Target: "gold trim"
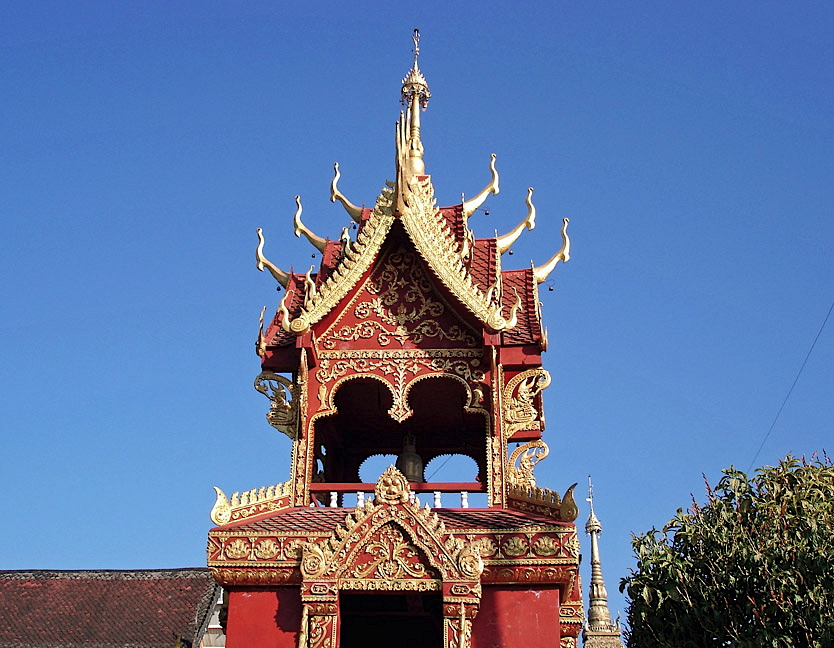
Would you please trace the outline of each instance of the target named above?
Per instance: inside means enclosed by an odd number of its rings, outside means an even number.
[[[331,191],[330,198],[331,202],[340,201],[349,216],[357,223],[361,223],[362,208],[352,204],[338,189],[338,182],[341,176],[339,169],[339,162],[334,162],[334,177],[331,183]]]
[[[503,317],[501,305],[492,303],[482,291],[477,287],[462,260],[459,247],[436,206],[433,187],[428,176],[416,178],[410,183],[409,202],[404,207],[400,217],[410,237],[421,256],[425,259],[432,270],[449,291],[474,315],[489,329],[495,332],[510,329],[509,322]]]
[[[495,165],[496,161],[496,154],[492,153],[490,156],[490,163],[491,181],[480,193],[470,200],[462,202],[462,213],[465,218],[470,217],[486,200],[489,194],[498,195],[500,191],[499,182],[499,176]]]
[[[299,398],[299,386],[287,378],[271,371],[266,370],[261,372],[255,379],[254,384],[255,389],[266,396],[270,402],[270,408],[266,416],[268,423],[286,435],[292,440],[296,439],[298,432],[299,410],[298,406]],[[291,400],[286,400],[289,394]]]
[[[508,439],[516,432],[522,430],[543,430],[543,412],[536,407],[535,400],[540,393],[551,384],[551,377],[548,371],[540,367],[536,367],[522,372],[512,377],[503,388],[502,413],[504,438]]]
[[[528,207],[528,215],[515,228],[505,235],[496,238],[496,248],[500,255],[506,253],[521,235],[525,229],[532,231],[535,227],[536,209],[532,202],[533,187],[529,187],[527,192],[526,203]]]
[[[290,274],[282,270],[269,261],[263,254],[263,248],[265,243],[262,228],[257,228],[257,233],[259,241],[256,251],[256,266],[259,271],[263,271],[265,267],[279,283],[285,288],[287,287]]]
[[[304,225],[301,219],[302,207],[300,196],[296,195],[295,199],[297,207],[294,217],[294,233],[297,238],[303,234],[316,249],[323,253],[326,247],[327,239],[321,237],[316,235],[308,228]]]
[[[290,321],[284,308],[283,328],[298,335],[305,333],[343,299],[349,290],[354,286],[370,267],[378,252],[394,220],[390,207],[393,191],[384,187],[369,218],[360,228],[355,241],[344,247],[344,253],[339,263],[328,278],[319,286],[316,294],[306,301],[298,317]]]
[[[455,379],[463,383],[467,389],[468,403],[467,408],[482,409],[473,405],[473,387],[480,385],[484,378],[484,373],[479,367],[480,361],[476,356],[466,359],[457,354],[408,355],[403,357],[374,355],[325,357],[320,355],[316,379],[324,389],[319,392],[319,414],[324,408],[330,412],[335,411],[334,396],[339,386],[345,381],[361,377],[372,377],[387,384],[392,393],[394,401],[388,413],[396,422],[402,422],[414,414],[407,403],[407,394],[414,383],[428,377],[446,377]],[[382,376],[372,372],[382,372]],[[378,354],[377,350],[368,350]]]
[[[212,521],[218,526],[227,524],[232,521],[238,521],[264,513],[282,510],[290,507],[289,500],[292,493],[291,483],[287,481],[276,485],[252,489],[241,493],[237,492],[232,493],[231,499],[227,498],[223,491],[214,485],[216,500],[210,515]]]
[[[381,253],[371,272],[360,288],[324,332],[317,336],[317,344],[332,351],[338,342],[354,342],[358,340],[374,341],[383,348],[395,341],[402,346],[408,343],[419,344],[431,340],[457,342],[467,347],[476,347],[480,341],[480,333],[458,317],[455,309],[450,307],[434,285],[430,272],[417,252],[410,246],[404,244],[396,247],[386,246],[385,253]],[[354,322],[342,324],[346,316]]]
[[[515,488],[528,488],[535,487],[536,480],[533,474],[535,466],[549,454],[549,449],[546,443],[540,439],[523,444],[514,450],[508,461],[506,474],[509,485]]]
[[[566,263],[570,260],[570,240],[567,231],[569,220],[568,218],[563,218],[563,225],[561,231],[563,242],[561,249],[546,263],[541,266],[533,268],[533,273],[535,280],[538,284],[543,283],[554,269],[560,260]]]

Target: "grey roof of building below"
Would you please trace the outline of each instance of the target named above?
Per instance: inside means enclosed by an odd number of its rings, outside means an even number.
[[[171,648],[180,637],[197,647],[220,589],[207,568],[164,570],[0,571],[0,648]]]

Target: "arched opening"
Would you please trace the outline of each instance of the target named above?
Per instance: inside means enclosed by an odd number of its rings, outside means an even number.
[[[463,490],[485,490],[487,419],[482,413],[465,411],[469,396],[466,386],[454,377],[433,376],[418,381],[412,385],[407,394],[408,405],[414,413],[402,422],[395,421],[388,412],[395,400],[387,385],[375,378],[359,377],[341,383],[334,396],[336,414],[318,419],[314,425],[316,461],[323,468],[318,478],[324,491],[324,484],[361,484],[360,468],[367,459],[376,455],[401,456],[403,452],[405,438],[411,437],[423,466],[441,455],[464,455],[474,461],[475,468],[443,483],[460,483]],[[411,480],[415,484],[425,483],[427,476],[424,469],[420,479]],[[345,490],[338,486],[331,490]]]

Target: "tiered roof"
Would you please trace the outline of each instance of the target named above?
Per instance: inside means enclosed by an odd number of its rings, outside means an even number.
[[[544,281],[559,261],[569,261],[568,219],[564,219],[562,248],[544,266],[513,270],[502,270],[501,257],[525,229],[532,230],[535,225],[535,209],[532,203],[532,187],[527,194],[528,214],[513,230],[504,236],[476,239],[468,226],[468,218],[490,195],[500,192],[494,154],[490,161],[491,181],[477,196],[456,206],[442,207],[436,205],[430,176],[425,174],[420,137],[420,109],[425,107],[430,96],[428,85],[417,67],[416,48],[413,68],[403,81],[403,100],[408,106],[397,125],[397,156],[396,181],[387,183],[371,209],[356,207],[338,191],[339,168],[337,163],[331,189],[331,201],[339,200],[358,225],[355,241],[350,239],[346,227],[336,241],[317,236],[301,220],[301,200],[296,196],[297,208],[294,218],[296,236],[304,235],[322,254],[318,272],[296,273],[283,272],[263,255],[264,239],[259,229],[258,268],[268,269],[287,290],[275,317],[259,341],[258,348],[267,366],[269,357],[279,349],[293,346],[297,337],[305,335],[347,297],[373,265],[386,241],[402,232],[426,263],[436,281],[458,307],[489,334],[499,334],[502,346],[547,345],[538,305],[537,285]]]

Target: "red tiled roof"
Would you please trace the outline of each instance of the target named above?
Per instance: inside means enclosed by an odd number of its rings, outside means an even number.
[[[447,221],[448,228],[458,245],[463,241],[464,233],[464,221],[462,213],[463,207],[462,203],[454,206],[439,208],[440,215]]]
[[[535,303],[533,283],[534,281],[532,268],[517,270],[502,271],[503,285],[503,300],[504,312],[508,313],[515,302],[516,291],[522,301],[522,305],[517,314],[518,319],[516,326],[512,329],[502,332],[502,340],[504,344],[510,346],[532,344],[538,341],[541,337],[541,325],[537,317],[537,307]]]
[[[0,648],[40,647],[57,648],[170,648],[179,636],[197,646],[218,592],[218,586],[207,569],[179,569],[173,570],[102,571],[0,571]]]
[[[474,282],[482,292],[487,292],[491,286],[495,283],[496,276],[496,240],[494,239],[476,239],[469,267],[470,273]]]
[[[344,521],[345,517],[352,509],[344,508],[314,507],[316,508],[297,508],[281,511],[260,519],[250,520],[215,528],[215,531],[258,533],[328,533]],[[450,531],[466,529],[520,529],[525,527],[545,525],[558,526],[563,524],[551,519],[522,512],[504,509],[433,509]]]
[[[301,310],[305,293],[305,274],[291,274],[286,289],[287,293],[285,304],[292,319],[298,316]],[[295,343],[296,336],[283,330],[280,321],[282,316],[279,310],[275,315],[271,324],[267,335],[272,337],[268,339],[269,346],[277,347],[288,346]]]

